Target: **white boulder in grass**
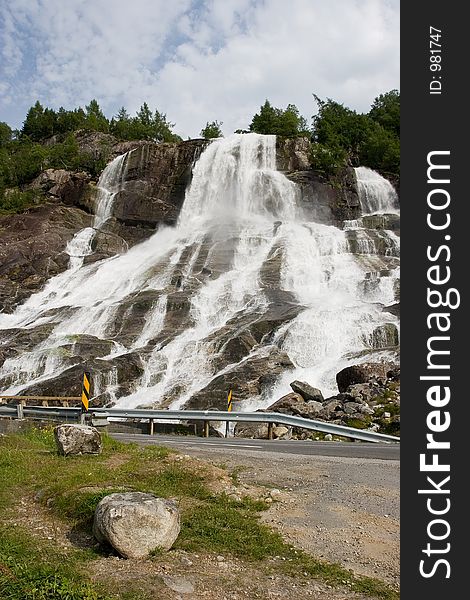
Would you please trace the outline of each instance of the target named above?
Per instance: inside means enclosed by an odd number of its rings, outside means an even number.
[[[92,454],[100,454],[102,450],[102,444],[100,432],[95,428],[90,426],[74,424],[63,424],[54,427],[54,434],[57,447],[60,454],[65,455]]]
[[[99,503],[95,511],[93,527],[93,534],[100,543],[107,542],[122,556],[126,558],[143,558],[156,549],[169,550],[177,538],[180,531],[180,513],[175,501],[159,498],[149,493],[135,492],[113,493],[103,498]]]

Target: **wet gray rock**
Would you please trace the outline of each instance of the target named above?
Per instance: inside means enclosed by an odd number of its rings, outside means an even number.
[[[363,227],[373,229],[384,229],[393,231],[398,234],[400,230],[400,216],[396,214],[378,214],[376,215],[368,215],[361,217],[360,221],[361,221]]]
[[[140,225],[154,229],[158,223],[175,224],[183,202],[186,188],[191,179],[193,161],[207,144],[206,140],[190,140],[185,142],[156,144],[150,143],[137,147],[128,157],[126,180],[122,190],[115,196],[113,214],[120,221],[128,225]]]
[[[160,498],[148,493],[135,492],[115,493],[104,497],[97,506],[94,517],[93,534],[100,543],[108,543],[122,556],[126,558],[142,558],[147,556],[155,549],[169,550],[177,538],[180,531],[180,516],[178,507],[174,501]]]
[[[400,317],[400,302],[396,302],[383,308],[383,311],[386,312],[390,313],[397,317]]]
[[[299,394],[292,392],[282,397],[271,405],[265,410],[268,412],[276,412],[303,417],[304,418],[317,418],[324,406],[320,402],[314,401],[310,401],[308,402]]]
[[[235,424],[234,433],[235,437],[238,437],[254,439],[268,439],[268,423],[246,423],[240,422]]]
[[[227,394],[230,389],[234,390],[234,400],[238,401],[253,398],[261,395],[265,391],[272,386],[279,375],[288,369],[293,368],[293,364],[286,353],[273,346],[264,348],[263,354],[253,355],[230,367],[222,374],[217,376],[204,388],[191,397],[185,407],[191,409],[199,409],[204,410],[209,409],[226,410],[226,404]]]
[[[371,347],[375,349],[386,349],[392,347],[398,346],[399,342],[399,335],[397,327],[394,323],[386,323],[375,328],[368,340]]]
[[[295,393],[299,394],[308,402],[313,401],[321,403],[325,400],[322,393],[319,389],[309,385],[308,383],[299,381],[296,380],[289,385]]]

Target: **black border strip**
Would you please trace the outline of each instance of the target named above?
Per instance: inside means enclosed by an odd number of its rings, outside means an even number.
[[[468,193],[465,183],[469,151],[465,148],[469,121],[467,99],[463,92],[468,70],[466,66],[468,27],[464,14],[465,3],[430,1],[423,3],[401,2],[401,153],[402,157],[401,176],[402,285],[401,370],[402,384],[401,427],[401,579],[402,598],[427,600],[466,597],[467,552],[465,546],[469,522],[464,510],[468,504],[464,490],[468,477],[466,438],[470,421],[467,416],[468,395],[464,389],[464,373],[469,369],[466,331],[469,327],[465,312],[468,285],[464,266],[467,250]],[[430,432],[426,416],[435,409],[426,398],[430,385],[449,385],[451,400],[439,409],[441,421],[448,411],[451,420],[448,429],[434,436],[437,440],[450,441],[450,449],[437,451],[426,449],[426,434]],[[450,355],[439,356],[440,364],[450,364],[449,370],[429,370],[427,344],[431,335],[438,335],[435,319],[428,329],[427,318],[431,312],[448,312],[451,323],[449,331],[439,335],[450,337],[449,343],[440,340],[441,348],[450,350]],[[427,225],[428,193],[433,187],[447,190],[451,199],[449,209],[434,213],[441,218],[448,211],[452,222],[446,230],[433,230]],[[449,150],[450,156],[441,155],[439,160],[450,165],[450,184],[437,184],[427,182],[428,152]],[[427,298],[428,287],[444,291],[451,287],[459,291],[461,300],[460,308],[429,308]],[[430,65],[438,60],[430,58],[430,26],[442,30],[441,71],[432,71]],[[425,472],[420,469],[420,454],[425,453],[429,464],[435,451],[441,464],[450,464],[450,472]],[[449,266],[451,275],[448,284],[429,285],[428,268],[438,263],[443,274]],[[432,476],[436,484],[450,493],[418,494],[419,489],[434,489],[426,477]],[[430,245],[432,257],[445,244],[452,253],[447,261],[447,250],[442,250],[439,259],[431,263],[426,253]],[[420,380],[421,375],[450,375],[450,382]],[[442,81],[442,94],[430,94],[430,82]],[[433,510],[445,510],[450,499],[449,511],[439,516],[429,513],[428,499]],[[448,521],[450,531],[444,523],[430,524],[435,518]],[[444,537],[440,541],[429,538],[429,530],[436,537]],[[429,577],[420,574],[420,563],[423,559],[422,569]],[[435,194],[435,198],[445,199],[445,194]],[[449,474],[451,479],[446,483],[441,483]]]

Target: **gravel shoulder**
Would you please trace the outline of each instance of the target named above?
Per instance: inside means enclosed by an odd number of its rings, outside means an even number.
[[[236,454],[214,447],[210,452],[186,448],[185,452],[236,471],[240,482],[251,485],[262,485],[281,490],[278,499],[262,517],[264,521],[281,532],[285,539],[315,556],[332,562],[336,562],[357,573],[378,578],[398,588],[399,578],[399,461],[318,456],[290,455],[269,452],[259,453],[237,449]]]

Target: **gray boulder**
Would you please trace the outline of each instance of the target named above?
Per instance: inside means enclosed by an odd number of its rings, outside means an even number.
[[[291,439],[292,435],[292,427],[288,427],[280,425],[277,425],[273,427],[273,437],[276,439]]]
[[[54,433],[55,439],[58,450],[61,455],[96,454],[100,454],[102,450],[101,436],[99,432],[96,428],[90,426],[71,424],[64,424],[54,427]]]
[[[311,386],[305,382],[303,382],[296,380],[289,385],[295,393],[299,394],[307,401],[323,402],[324,398],[321,391],[315,387]]]
[[[235,424],[234,436],[237,437],[256,439],[268,439],[268,427],[267,423],[260,423],[240,422]]]
[[[159,498],[149,493],[135,492],[109,494],[101,500],[95,511],[93,527],[93,534],[100,543],[107,542],[122,556],[126,558],[143,558],[156,549],[169,550],[175,541],[180,531],[180,513],[175,501]]]
[[[318,417],[324,406],[319,402],[313,401],[308,402],[299,394],[292,392],[282,397],[266,409],[267,412],[276,412],[308,418],[314,419]]]

